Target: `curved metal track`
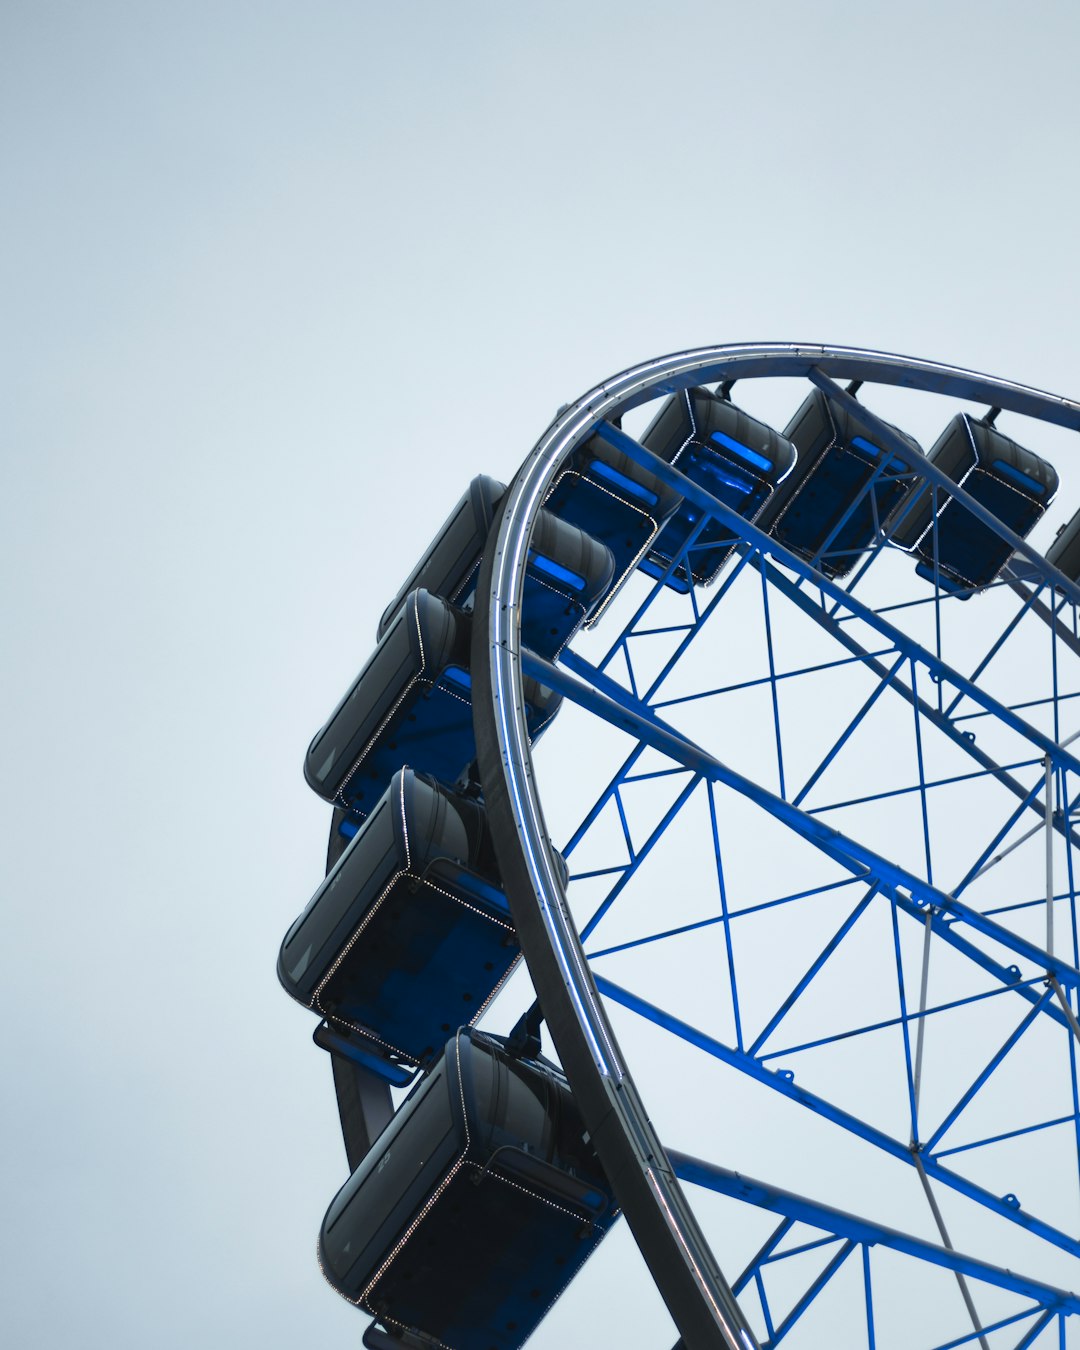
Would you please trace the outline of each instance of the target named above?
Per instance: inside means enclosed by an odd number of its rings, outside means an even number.
[[[474,716],[480,771],[509,902],[541,1008],[599,1154],[647,1264],[689,1350],[746,1350],[757,1343],[704,1238],[639,1096],[614,1035],[570,915],[562,884],[551,862],[551,847],[533,772],[523,712],[519,611],[531,532],[546,493],[562,465],[599,422],[656,397],[701,384],[769,376],[806,377],[842,404],[848,398],[834,378],[900,386],[978,402],[1080,431],[1080,403],[1017,384],[946,365],[855,348],[773,343],[703,347],[648,361],[606,381],[563,409],[530,452],[505,496],[484,558],[477,590],[472,655]],[[918,473],[989,522],[1059,595],[1080,602],[1080,590],[929,463],[922,463]],[[761,551],[788,563],[791,554],[749,526],[744,532]],[[669,475],[692,499],[697,490],[673,470]],[[887,446],[892,432],[873,418],[875,432]],[[861,421],[868,413],[851,399],[849,408]],[[668,730],[655,718],[654,734],[661,738]]]

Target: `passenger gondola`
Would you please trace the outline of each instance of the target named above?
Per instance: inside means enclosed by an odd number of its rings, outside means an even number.
[[[309,749],[303,767],[308,784],[323,798],[347,810],[355,822],[365,817],[382,795],[395,772],[405,763],[445,783],[454,784],[475,759],[469,666],[471,617],[446,601],[422,589],[414,591],[382,637],[374,653]],[[527,677],[524,682],[526,717],[531,738],[539,736],[561,704],[560,696]]]
[[[1058,488],[1058,475],[1051,465],[1000,432],[986,420],[962,413],[953,418],[926,457],[1018,536],[1025,538],[1042,516]],[[927,485],[909,512],[899,507],[901,519],[893,535],[894,541],[919,557],[916,573],[951,590],[974,591],[991,584],[1009,558],[1013,547],[991,527],[950,496]]]
[[[511,1058],[501,1040],[464,1030],[449,1041],[442,1056],[414,1090],[329,1207],[320,1232],[319,1251],[324,1274],[338,1292],[374,1316],[393,1335],[411,1334],[415,1342],[462,1350],[518,1350],[617,1217],[611,1189],[585,1136],[583,1121],[563,1074],[547,1062]]]
[[[405,768],[395,774],[390,786],[285,937],[278,960],[278,977],[288,993],[377,1055],[416,1066],[432,1059],[454,1027],[474,1023],[519,959],[519,947],[501,883],[483,806]]]
[[[524,584],[521,642],[544,657],[555,658],[613,584],[614,559],[605,545],[572,524],[541,509],[533,533]],[[377,633],[382,637],[412,591],[421,587],[465,609],[471,609],[481,558],[496,508],[506,490],[503,484],[483,474],[473,479],[465,493],[383,615]]]
[[[589,621],[595,621],[646,555],[666,523],[671,519],[683,499],[619,447],[632,440],[618,428],[601,422],[595,433],[574,452],[568,464],[557,474],[545,502],[546,510],[602,542],[614,557],[614,579]]]
[[[1053,542],[1046,553],[1046,560],[1063,573],[1071,581],[1080,583],[1080,511],[1077,511],[1066,524],[1060,527]]]
[[[681,391],[667,399],[642,437],[641,444],[747,520],[755,522],[776,489],[797,460],[794,446],[780,433],[704,387]],[[684,501],[651,549],[643,569],[657,576],[665,576],[676,590],[690,589],[685,570],[681,566],[672,571],[671,564],[697,529],[689,554],[689,573],[695,584],[707,584],[714,579],[730,552],[736,538],[729,526],[716,519],[701,526],[701,511]]]
[[[821,390],[814,390],[798,409],[783,433],[797,449],[798,460],[763,512],[759,524],[790,550],[814,563],[828,578],[845,576],[870,547],[879,528],[910,491],[909,469],[922,458],[922,450],[911,437],[891,426],[912,453],[911,463],[878,445],[845,409],[834,406]]]

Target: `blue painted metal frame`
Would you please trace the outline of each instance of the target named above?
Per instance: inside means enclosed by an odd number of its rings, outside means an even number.
[[[876,879],[885,887],[908,890],[918,907],[929,906],[936,912],[947,913],[1014,952],[1056,974],[1068,989],[1080,987],[1080,970],[1025,939],[987,920],[984,915],[906,869],[831,827],[723,763],[664,722],[650,709],[595,669],[590,683],[530,652],[522,652],[522,667],[525,672],[617,727],[634,735],[639,741],[667,755],[697,775],[733,788],[856,875]],[[579,673],[589,665],[578,656],[565,664]]]
[[[490,675],[495,701],[508,708],[513,700],[513,682],[525,669],[633,735],[639,742],[565,850],[569,854],[606,803],[614,803],[628,857],[625,863],[579,875],[609,874],[619,878],[585,930],[591,934],[681,807],[704,780],[708,794],[722,913],[706,922],[724,925],[736,1020],[736,1048],[723,1045],[611,982],[598,977],[592,987],[739,1068],[898,1157],[912,1161],[914,1149],[927,1172],[989,1208],[1067,1250],[1080,1253],[1078,1241],[1016,1207],[1008,1196],[1004,1201],[941,1167],[940,1156],[979,1146],[980,1140],[932,1155],[918,1144],[918,1114],[909,1029],[939,1012],[1013,991],[1029,1004],[1027,1013],[929,1140],[936,1144],[1036,1019],[1050,1019],[1068,1032],[1074,1103],[1074,1114],[1032,1126],[1032,1131],[1072,1121],[1080,1141],[1080,1111],[1076,1109],[1076,1062],[1073,1014],[1052,1004],[1050,990],[1038,993],[1033,979],[1023,979],[1015,966],[1007,968],[954,927],[959,924],[1046,972],[1053,982],[1076,994],[1079,978],[1071,849],[1067,851],[1069,878],[1068,898],[1073,915],[1072,964],[1020,936],[932,884],[932,855],[926,806],[929,793],[946,782],[963,781],[967,774],[944,780],[928,780],[921,745],[921,718],[926,718],[974,757],[981,769],[970,777],[991,776],[1014,792],[1021,804],[984,853],[980,867],[1026,810],[1041,812],[1037,789],[1030,790],[1011,775],[1038,762],[1038,758],[1000,766],[979,749],[944,710],[944,686],[951,686],[956,692],[949,714],[965,699],[980,710],[962,717],[989,716],[1021,736],[1049,761],[1064,802],[1068,774],[1080,772],[1080,762],[1058,743],[1061,732],[1056,719],[1062,699],[1073,696],[1062,693],[1055,668],[1052,701],[1055,717],[1054,739],[1047,737],[1020,715],[1017,708],[991,698],[974,682],[1010,634],[1005,633],[972,678],[964,676],[942,660],[941,612],[948,595],[937,583],[930,601],[936,607],[935,651],[928,651],[882,618],[882,614],[854,599],[851,591],[882,551],[881,540],[844,590],[824,578],[809,564],[801,562],[735,514],[690,485],[670,466],[661,466],[628,438],[601,425],[599,433],[677,488],[709,517],[720,520],[741,537],[740,554],[710,603],[702,610],[692,589],[689,598],[694,619],[687,625],[662,625],[649,629],[636,628],[656,598],[663,593],[663,577],[658,581],[625,630],[596,667],[569,652],[564,655],[564,671],[517,651],[513,637],[513,610],[520,601],[520,582],[512,583],[513,569],[509,562],[499,571],[492,592],[492,616],[499,610],[499,622],[493,622]],[[828,956],[877,896],[890,905],[894,936],[902,1026],[906,1050],[913,1143],[907,1146],[796,1087],[790,1073],[766,1070],[763,1061],[783,1052],[763,1053],[765,1043],[827,960]],[[852,884],[862,882],[868,889],[748,1050],[744,1046],[737,999],[731,927],[739,912],[730,909],[725,891],[713,785],[730,786],[809,841],[852,873]],[[752,348],[704,349],[637,368],[593,391],[564,412],[540,441],[512,489],[509,516],[517,523],[500,529],[498,547],[506,556],[520,552],[544,489],[561,462],[608,413],[692,384],[770,374],[803,374],[856,416],[877,440],[910,462],[910,453],[867,410],[834,384],[831,375],[899,384],[981,401],[1080,430],[1080,405],[963,371],[848,349],[802,348],[769,344]],[[750,564],[759,570],[765,620],[769,674],[759,682],[770,686],[780,794],[772,794],[724,765],[721,761],[670,727],[657,715],[655,693],[737,577]],[[802,810],[802,802],[887,687],[896,690],[912,704],[919,779],[911,790],[919,792],[928,877],[925,881],[817,820],[815,811]],[[773,648],[769,592],[770,585],[792,599],[849,648],[851,660],[879,677],[875,690],[794,800],[787,801],[778,684],[793,673],[777,671]],[[1000,982],[996,989],[911,1013],[904,1003],[904,981],[899,940],[899,915],[903,913],[925,926],[926,933],[960,951]],[[634,780],[634,768],[646,744],[670,756],[688,775],[678,795],[641,847],[635,850],[620,787]],[[1047,565],[1027,543],[1002,528],[985,509],[924,460],[912,468],[934,493],[947,492],[1008,540],[1039,584],[1024,606],[1034,609],[1043,590],[1049,588],[1053,620],[1067,601],[1076,611],[1080,589]],[[667,664],[644,692],[640,690],[631,652],[631,637],[648,633],[683,634]],[[546,875],[534,871],[532,881],[537,903],[546,916],[553,943],[566,945],[565,969],[577,937],[565,922],[553,922],[555,910],[567,911],[548,868]],[[614,1062],[605,1067],[601,1044],[610,1041],[610,1030],[587,981],[579,983],[578,1005],[583,1028],[592,1021],[595,1030],[587,1032],[600,1074],[612,1073]],[[769,1320],[770,1346],[783,1337],[839,1266],[861,1242],[847,1237],[828,1267],[778,1327]],[[504,740],[504,763],[523,803],[532,790],[527,752],[519,735],[512,747]],[[1035,1324],[1023,1332],[1022,1344],[1029,1344],[1056,1315],[1063,1320],[1065,1313],[1046,1303],[994,1325],[1002,1327],[1045,1309]],[[542,819],[534,803],[517,824],[526,852],[538,857],[535,847],[543,834]],[[887,644],[881,651],[869,652],[842,630],[843,623],[859,619],[883,637]],[[874,1344],[868,1239],[861,1244],[869,1344]],[[1072,827],[1071,806],[1049,822],[1070,844],[1079,842]],[[925,669],[936,688],[936,707],[918,692],[918,671]],[[617,655],[624,660],[629,691],[606,672]],[[683,563],[696,544],[692,537],[668,570],[668,576]],[[631,944],[594,951],[592,959]],[[977,1327],[975,1336],[949,1343],[958,1345],[984,1336]],[[796,897],[786,896],[766,903],[780,905]],[[873,1029],[868,1025],[843,1034],[854,1035]],[[909,685],[899,677],[904,668],[911,672]],[[890,793],[875,793],[864,800],[881,800]],[[1019,1289],[1018,1278],[1006,1273],[1014,1282],[1005,1286]],[[884,666],[881,659],[895,653],[895,660]],[[824,886],[802,894],[816,894],[832,888]],[[844,802],[815,810],[840,809]],[[819,593],[820,603],[810,599],[811,591]],[[1008,1137],[1030,1131],[1010,1131]],[[661,933],[642,940],[659,940]]]
[[[719,1165],[672,1150],[668,1153],[680,1179],[780,1215],[783,1221],[734,1283],[736,1291],[751,1277],[751,1271],[772,1259],[779,1243],[797,1222],[864,1247],[881,1246],[1030,1298],[1038,1307],[1055,1312],[1080,1313],[1080,1295],[1045,1282],[983,1261],[755,1179],[749,1178]],[[784,1250],[783,1255],[790,1256],[831,1240],[827,1237]]]
[[[582,687],[552,668],[542,668],[541,663],[526,656],[525,664],[530,673],[556,686],[561,692],[585,704],[592,711],[625,728],[628,726],[625,715],[629,713],[641,719],[633,728],[641,744],[649,744],[672,755],[686,767],[714,781],[724,782],[729,786],[736,786],[743,794],[761,805],[766,805],[766,798],[772,796],[746,780],[738,781],[739,776],[732,774],[699,747],[692,745],[660,720],[649,706],[634,698],[613,681],[601,674],[581,659],[570,654],[564,663],[580,675],[587,675],[593,683],[592,694],[586,692]],[[922,883],[920,879],[904,869],[891,875],[889,865],[878,866],[886,860],[874,859],[865,875],[890,879],[894,906],[904,908],[915,917],[922,918],[920,907],[930,905],[933,911],[932,918],[936,931],[953,945],[964,949],[950,929],[940,924],[940,915],[949,911],[959,917],[960,911],[949,907],[955,896],[947,896]],[[1065,1019],[1058,1009],[1049,1003],[1048,995],[1037,996],[1028,984],[1017,983],[1011,969],[994,968],[983,956],[978,963],[998,976],[1009,987],[1034,1004],[1023,1024],[1025,1028],[1037,1012],[1044,1011],[1065,1026]],[[1049,969],[1053,964],[1053,958],[1039,948],[1025,944],[1003,929],[993,933],[983,927],[984,935],[991,936],[1019,956]],[[806,821],[800,822],[788,811],[784,811],[782,799],[774,797],[770,809],[772,813],[779,816],[811,842],[819,842],[808,827]],[[826,948],[801,982],[792,992],[787,1005],[791,1006],[846,931],[847,924]],[[913,653],[916,649],[913,643],[907,652],[903,652],[891,672],[886,671],[878,686],[879,691],[892,681],[897,669],[906,661],[914,671],[915,659]],[[1063,1246],[1080,1251],[1071,1244],[1068,1235],[1055,1231],[1052,1238],[1049,1226],[1042,1226],[1039,1230],[1043,1235]],[[1004,1216],[1023,1222],[1027,1216],[1021,1216],[1010,1207],[995,1202],[994,1198],[986,1196],[983,1203],[989,1202]],[[586,935],[591,932],[617,893],[611,893],[584,931]],[[929,668],[939,676],[945,665],[930,654],[922,653]],[[895,894],[897,885],[905,887],[918,902],[910,907],[904,905],[904,896]],[[964,1186],[941,1169],[934,1167],[933,1172],[939,1178],[963,1190]],[[969,1100],[1004,1056],[1004,1052],[987,1068],[981,1080],[970,1093]],[[856,849],[849,861],[868,865],[867,855]],[[1074,969],[1066,976],[1066,982],[1075,988],[1080,973]],[[925,802],[926,785],[920,756],[920,788]],[[920,703],[912,681],[913,704],[917,713]],[[604,703],[605,695],[618,705],[617,711]],[[913,1138],[918,1139],[918,1135],[913,1107]],[[632,873],[632,867],[624,872],[622,886]],[[992,715],[999,711],[999,706],[985,708]],[[685,796],[693,788],[693,778],[684,791]],[[833,838],[832,845],[843,850],[843,845]],[[751,1056],[760,1046],[760,1040],[749,1052]],[[1026,793],[1020,809],[1026,804],[1031,795]],[[906,1033],[908,1018],[906,1014],[902,1021]],[[965,954],[974,955],[974,949],[968,946]],[[831,1118],[842,1124],[840,1117],[834,1113]],[[851,919],[852,923],[861,910],[857,910]],[[829,1114],[828,1107],[823,1107],[823,1114]],[[997,846],[996,837],[991,846]],[[936,1136],[930,1143],[936,1142]],[[834,748],[834,755],[839,745]]]

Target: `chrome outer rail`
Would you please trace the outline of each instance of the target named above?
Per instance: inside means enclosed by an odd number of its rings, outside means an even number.
[[[525,723],[519,638],[522,589],[530,537],[541,504],[559,468],[601,420],[653,398],[696,385],[765,376],[828,377],[902,386],[980,402],[1080,431],[1080,403],[1017,384],[946,365],[855,348],[795,344],[765,343],[702,347],[648,361],[613,377],[562,409],[528,455],[500,503],[478,579],[472,638],[473,708],[480,775],[509,904],[540,1006],[602,1163],[648,1267],[688,1350],[753,1350],[758,1345],[699,1228],[631,1078],[589,969],[555,868],[534,775]],[[1019,551],[1045,569],[1047,564],[1026,545]]]

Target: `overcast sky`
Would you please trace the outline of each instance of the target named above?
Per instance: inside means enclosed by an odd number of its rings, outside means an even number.
[[[311,0],[307,3],[2,0],[0,4],[0,384],[3,390],[4,820],[3,1257],[0,1284],[10,1345],[132,1347],[357,1345],[364,1321],[322,1282],[313,1255],[318,1222],[345,1173],[327,1061],[309,1042],[314,1022],[282,994],[273,972],[278,942],[318,882],[328,814],[300,775],[304,748],[370,650],[379,613],[474,472],[509,477],[559,405],[635,360],[700,343],[772,338],[859,344],[943,360],[1078,394],[1078,9],[1073,3],[668,3]],[[640,1282],[624,1231],[611,1237],[623,1284],[575,1288],[537,1344],[583,1343],[601,1302]],[[611,1313],[635,1346],[670,1344],[670,1326],[647,1293]]]

